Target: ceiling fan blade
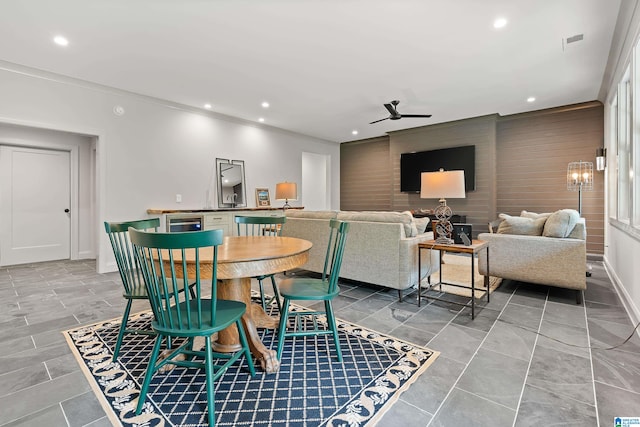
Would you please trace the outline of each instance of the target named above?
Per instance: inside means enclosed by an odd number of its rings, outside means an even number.
[[[382,121],[389,119],[389,117],[387,117],[385,118],[371,122],[369,123],[372,124]]]
[[[394,116],[398,114],[395,108],[392,104],[388,103],[384,104],[385,107],[389,112],[392,116]]]
[[[432,116],[433,115],[420,115],[406,114],[402,114],[402,118],[408,117],[411,118],[428,118]]]

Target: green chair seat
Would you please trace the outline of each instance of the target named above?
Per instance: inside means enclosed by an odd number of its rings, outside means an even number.
[[[181,319],[181,322],[172,327],[167,327],[156,321],[152,321],[152,327],[161,334],[171,336],[199,336],[210,335],[232,325],[237,319],[238,315],[242,316],[246,310],[246,306],[243,302],[228,300],[218,300],[215,319],[211,317],[212,313],[211,300],[202,299],[202,325],[191,325],[188,319],[187,312],[193,313],[197,311],[196,301],[183,302],[170,308],[171,312],[170,316],[177,319]]]
[[[329,282],[320,279],[308,278],[296,278],[294,279],[284,279],[279,282],[279,290],[281,296],[294,300],[330,300],[339,294],[340,289],[337,285],[332,291],[329,291]]]
[[[284,345],[284,340],[288,337],[294,337],[316,335],[332,335],[337,355],[337,360],[341,363],[342,357],[337,326],[332,305],[332,301],[339,293],[338,279],[343,256],[346,239],[349,228],[349,223],[332,219],[329,224],[330,232],[323,270],[321,278],[290,278],[280,282],[280,293],[283,298],[282,308],[278,331],[277,357],[280,361]],[[289,311],[290,303],[295,300],[308,301],[324,301],[324,311],[302,310]],[[327,324],[325,329],[317,319],[320,314],[326,316]],[[293,327],[291,331],[286,328],[290,317],[293,321]],[[304,318],[311,320],[303,324]]]

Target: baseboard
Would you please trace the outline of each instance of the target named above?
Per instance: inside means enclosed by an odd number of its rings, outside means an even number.
[[[78,254],[78,259],[95,259],[96,257],[94,252],[92,251],[80,251]]]
[[[621,298],[623,305],[629,316],[634,326],[640,322],[640,309],[635,306],[629,294],[619,278],[616,274],[614,270],[609,263],[606,257],[604,257],[604,266],[607,273],[617,291]],[[640,337],[640,328],[636,332]]]

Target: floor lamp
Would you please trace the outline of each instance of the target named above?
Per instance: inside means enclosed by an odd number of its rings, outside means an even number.
[[[587,162],[579,161],[577,162],[572,162],[568,164],[567,173],[567,189],[570,191],[578,191],[578,211],[581,216],[582,214],[582,190],[588,191],[593,190],[593,162]]]
[[[452,244],[455,242],[449,237],[452,235],[453,227],[449,220],[452,215],[452,210],[446,203],[446,198],[465,198],[465,182],[463,170],[447,171],[441,168],[438,172],[421,172],[421,190],[420,197],[424,199],[434,198],[439,199],[439,206],[435,209],[434,213],[438,221],[436,228],[436,242],[440,244]]]

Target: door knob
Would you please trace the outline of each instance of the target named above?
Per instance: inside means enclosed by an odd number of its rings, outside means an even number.
[[[70,212],[70,208],[69,210],[68,208],[64,210],[65,213],[69,213]]]

